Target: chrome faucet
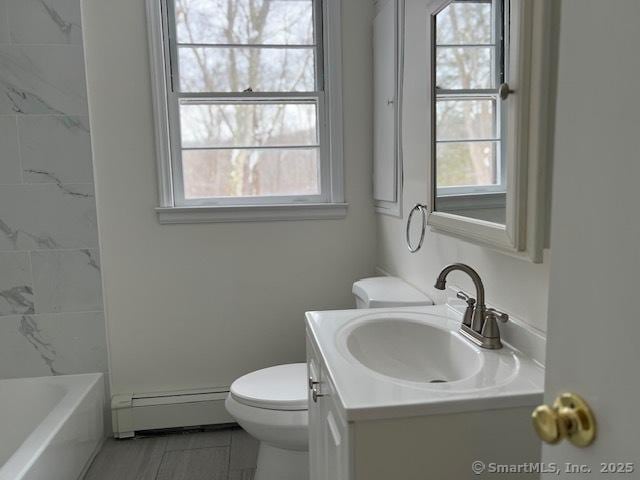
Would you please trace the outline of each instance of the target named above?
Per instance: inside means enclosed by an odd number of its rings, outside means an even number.
[[[469,275],[475,285],[477,300],[461,291],[457,293],[457,297],[466,301],[467,306],[460,329],[460,333],[477,345],[483,348],[498,349],[502,347],[497,321],[506,322],[509,318],[507,314],[491,308],[487,308],[485,304],[485,292],[483,283],[478,273],[466,264],[457,263],[445,267],[439,274],[435,284],[435,289],[445,290],[447,276],[453,271],[461,271]]]

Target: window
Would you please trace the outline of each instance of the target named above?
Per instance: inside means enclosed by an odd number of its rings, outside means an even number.
[[[505,17],[505,3],[501,0],[458,0],[447,5],[436,17],[435,52],[435,150],[438,196],[492,193],[504,193],[506,189],[506,176],[504,143],[506,120],[506,108],[500,97],[500,88],[506,81],[505,54]]]
[[[339,1],[333,0],[161,0],[148,0],[151,32],[156,117],[160,167],[161,199],[160,222],[187,221],[211,221],[308,218],[344,216],[342,181],[340,63]]]

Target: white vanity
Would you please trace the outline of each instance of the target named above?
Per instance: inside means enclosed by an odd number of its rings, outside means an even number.
[[[539,461],[541,445],[531,426],[530,415],[533,407],[542,402],[544,371],[537,362],[507,344],[500,350],[479,349],[458,333],[461,316],[447,305],[434,306],[389,309],[313,312],[307,313],[307,351],[309,375],[310,468],[312,480],[455,480],[476,477],[472,468],[475,462],[482,462],[487,469],[481,478],[492,478],[492,464],[526,464]],[[508,478],[502,473],[494,478]],[[517,478],[530,478],[525,474]]]

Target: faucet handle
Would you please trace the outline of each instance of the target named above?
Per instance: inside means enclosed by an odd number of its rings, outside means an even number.
[[[492,317],[497,320],[501,321],[502,323],[506,323],[509,319],[509,315],[503,312],[497,310],[493,308],[487,308],[486,310],[485,317],[487,318]]]
[[[497,320],[498,320],[504,323],[508,321],[509,316],[505,313],[499,311],[492,308],[487,308],[484,315],[484,322],[482,327],[481,334],[486,340],[490,342],[491,348],[501,348],[502,345],[500,337],[500,331],[497,324]]]
[[[476,300],[468,295],[462,291],[457,291],[456,297],[463,300],[467,303],[467,307],[463,317],[462,324],[467,327],[471,328],[473,316],[474,315]]]
[[[464,301],[471,307],[475,305],[476,301],[477,300],[472,297],[471,297],[464,292],[462,291],[458,291],[456,295],[457,298],[462,300]]]

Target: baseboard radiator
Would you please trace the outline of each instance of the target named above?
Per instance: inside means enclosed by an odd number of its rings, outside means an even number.
[[[121,394],[113,395],[111,405],[114,436],[118,438],[126,438],[133,437],[136,432],[159,429],[230,423],[234,421],[223,405],[229,391],[228,387],[172,392],[139,393]]]

